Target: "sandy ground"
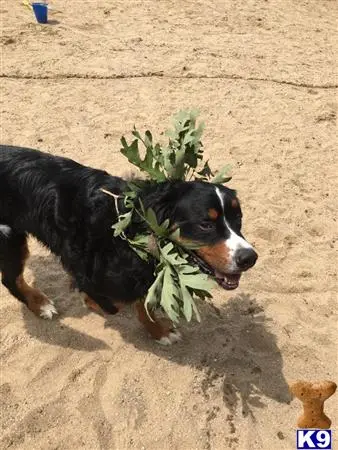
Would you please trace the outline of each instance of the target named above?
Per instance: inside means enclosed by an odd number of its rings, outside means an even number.
[[[26,278],[54,299],[60,314],[52,323],[37,319],[1,287],[1,373],[0,402],[2,430],[0,444],[3,449],[137,449],[152,450],[295,449],[295,421],[301,410],[299,402],[289,398],[287,382],[294,379],[337,379],[337,292],[336,153],[337,76],[335,62],[337,3],[329,0],[173,1],[54,1],[50,26],[36,25],[30,11],[14,0],[1,3],[2,27],[1,142],[42,149],[121,175],[128,166],[119,152],[119,138],[136,125],[159,133],[167,127],[170,116],[182,107],[198,106],[207,125],[204,142],[214,168],[227,161],[234,166],[232,186],[238,189],[243,204],[245,235],[257,247],[260,257],[257,267],[243,278],[240,288],[231,294],[216,290],[212,304],[201,305],[203,324],[182,325],[184,342],[165,349],[150,341],[130,310],[106,320],[84,309],[77,294],[69,293],[67,278],[56,260],[32,240]],[[338,424],[337,408],[333,397],[325,405],[334,425]]]

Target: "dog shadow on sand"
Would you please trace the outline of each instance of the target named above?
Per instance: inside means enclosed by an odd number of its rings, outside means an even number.
[[[270,398],[281,403],[289,403],[291,399],[287,383],[283,374],[283,359],[270,325],[273,320],[265,316],[264,309],[250,295],[241,293],[230,297],[220,308],[210,303],[200,303],[199,308],[202,319],[202,324],[194,323],[181,326],[184,341],[169,347],[164,347],[149,339],[146,332],[138,322],[133,311],[127,308],[125,312],[112,316],[107,316],[103,327],[116,329],[125,341],[134,346],[140,351],[151,353],[181,365],[189,365],[203,372],[203,378],[200,386],[201,392],[207,400],[217,384],[222,386],[224,403],[233,414],[240,408],[244,416],[254,416],[255,409],[265,407],[264,398]],[[92,313],[82,305],[80,294],[69,292],[68,279],[57,260],[51,255],[46,257],[33,255],[28,262],[28,266],[34,274],[34,285],[44,291],[49,298],[53,299],[60,314],[51,322],[36,318],[27,308],[23,308],[23,316],[28,333],[43,342],[80,351],[92,351],[109,350],[110,346],[104,341],[72,328],[64,323],[62,319],[71,317],[80,318]]]

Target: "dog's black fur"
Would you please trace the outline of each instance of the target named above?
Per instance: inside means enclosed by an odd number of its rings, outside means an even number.
[[[65,269],[74,279],[78,289],[89,296],[107,313],[117,312],[114,302],[132,302],[143,297],[154,280],[153,265],[145,262],[130,248],[125,240],[113,237],[112,224],[118,220],[113,198],[102,192],[103,188],[115,194],[123,194],[127,186],[125,180],[110,175],[104,171],[86,167],[66,158],[51,155],[27,148],[0,146],[0,267],[3,283],[15,297],[26,303],[24,296],[17,288],[16,279],[22,273],[24,263],[22,253],[28,233],[32,235],[59,257]],[[219,210],[220,206],[211,184],[199,182],[165,182],[158,184],[148,183],[141,195],[144,205],[153,208],[160,223],[167,218],[179,226],[183,237],[197,241],[209,246],[227,238],[227,232],[222,221],[211,222],[207,212],[211,209]],[[236,192],[219,185],[224,194],[227,220],[235,231],[240,234],[241,214],[239,203],[231,203],[236,197]],[[141,226],[136,218],[130,232]],[[1,225],[8,227],[9,233],[1,233]],[[123,209],[123,202],[119,202],[120,208]]]

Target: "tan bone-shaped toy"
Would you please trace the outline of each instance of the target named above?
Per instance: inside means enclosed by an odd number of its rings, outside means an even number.
[[[297,381],[289,385],[291,393],[302,402],[304,410],[302,415],[298,418],[297,425],[300,428],[309,428],[328,429],[331,425],[331,420],[324,414],[324,403],[329,397],[333,395],[337,387],[336,383],[329,381],[317,381],[313,382]]]

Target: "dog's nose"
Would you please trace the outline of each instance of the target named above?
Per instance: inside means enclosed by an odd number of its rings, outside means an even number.
[[[237,265],[240,269],[245,270],[251,268],[255,264],[258,257],[258,255],[254,249],[250,248],[241,248],[243,249],[239,249],[236,253],[235,260]]]

